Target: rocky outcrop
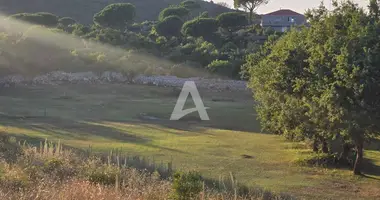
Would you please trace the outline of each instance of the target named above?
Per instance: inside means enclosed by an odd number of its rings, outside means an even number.
[[[98,74],[91,72],[68,73],[61,71],[55,71],[46,74],[37,76],[33,78],[26,78],[20,75],[7,76],[0,79],[0,87],[8,87],[20,85],[54,85],[66,83],[75,84],[88,84],[111,83],[129,83],[160,86],[163,87],[182,87],[186,81],[194,81],[198,88],[208,89],[220,91],[229,90],[238,91],[247,89],[245,81],[213,79],[206,79],[197,77],[193,78],[179,78],[175,76],[150,76],[140,75],[131,79],[121,73],[108,71]]]

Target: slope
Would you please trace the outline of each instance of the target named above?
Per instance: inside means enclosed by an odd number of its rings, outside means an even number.
[[[93,15],[109,4],[116,3],[131,3],[135,5],[137,14],[136,21],[156,20],[161,10],[171,5],[179,5],[184,0],[11,0],[13,1],[5,0],[0,0],[0,12],[7,15],[11,14],[27,12],[31,13],[36,12],[49,12],[62,17],[67,16],[75,19],[81,23],[88,24],[92,23],[92,19]],[[208,11],[210,16],[215,16],[224,12],[234,11],[230,9],[219,5],[204,1],[199,1],[202,8],[195,12],[199,12]]]

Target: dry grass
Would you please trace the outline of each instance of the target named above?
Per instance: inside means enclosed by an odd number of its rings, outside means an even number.
[[[91,156],[85,156],[77,154],[72,151],[63,149],[61,144],[52,144],[47,141],[43,142],[39,148],[9,141],[9,136],[5,135],[0,135],[1,139],[0,186],[0,199],[8,199],[27,200],[31,199],[46,200],[50,199],[65,200],[100,200],[107,199],[140,200],[172,199],[174,190],[171,179],[163,179],[161,175],[157,172],[151,173],[147,171],[135,169],[118,164],[112,164],[109,157],[108,162],[102,162],[99,157]],[[244,196],[240,195],[239,187],[237,186],[232,190],[217,190],[203,183],[203,190],[197,195],[196,199],[208,199],[212,200],[223,199],[234,199],[238,200],[253,199],[285,199],[285,197],[276,196],[271,193],[259,189],[247,191]],[[15,155],[15,158],[9,160],[9,154]]]

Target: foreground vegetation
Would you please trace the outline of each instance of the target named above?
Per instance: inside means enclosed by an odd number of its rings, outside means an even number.
[[[368,163],[364,168],[365,174],[371,178],[356,178],[348,176],[349,172],[346,168],[339,169],[315,168],[316,165],[305,165],[303,161],[315,156],[305,143],[293,143],[285,141],[282,137],[270,134],[260,133],[260,124],[254,120],[256,114],[252,109],[253,103],[249,93],[199,91],[206,106],[211,108],[207,111],[211,120],[207,122],[199,122],[197,112],[181,121],[173,122],[168,120],[175,104],[179,92],[170,88],[158,88],[153,86],[123,85],[72,85],[50,86],[32,86],[3,89],[0,97],[1,123],[1,131],[39,147],[41,142],[46,138],[51,141],[58,142],[70,147],[96,153],[118,151],[124,156],[136,156],[145,157],[146,162],[166,165],[172,162],[172,168],[180,170],[195,170],[201,173],[203,177],[228,182],[231,173],[237,182],[250,188],[264,188],[278,193],[283,192],[296,197],[303,197],[309,199],[334,198],[341,199],[354,198],[376,198],[379,194],[379,166],[380,157],[378,144],[369,145],[365,156]],[[188,107],[193,107],[190,99]]]
[[[79,154],[72,151],[63,149],[60,143],[53,144],[46,141],[38,148],[26,145],[21,145],[11,141],[8,135],[0,135],[1,158],[0,167],[0,199],[79,199],[83,200],[97,199],[174,199],[253,199],[292,199],[289,197],[274,195],[268,192],[256,189],[252,190],[246,189],[244,190],[236,184],[232,178],[231,190],[213,187],[209,187],[198,173],[192,171],[186,172],[176,172],[165,181],[159,171],[150,172],[145,170],[137,170],[134,168],[129,168],[130,164],[134,164],[137,160],[124,159],[120,161],[121,157],[117,156],[117,162],[111,162],[112,156],[108,156],[108,162],[102,161],[101,157],[88,154]],[[140,161],[140,164],[146,164]]]

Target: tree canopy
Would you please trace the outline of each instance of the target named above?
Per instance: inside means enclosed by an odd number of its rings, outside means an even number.
[[[114,3],[116,4],[111,4],[107,6],[102,10],[94,15],[94,23],[99,25],[101,26],[120,29],[125,27],[126,23],[132,21],[136,15],[135,6],[129,3]]]
[[[179,36],[181,34],[181,30],[183,23],[182,19],[177,16],[170,16],[165,18],[161,21],[155,26],[156,32],[160,35],[167,37],[175,36]]]
[[[219,26],[225,29],[229,29],[228,30],[241,27],[247,25],[248,23],[247,18],[244,13],[238,12],[226,12],[228,13],[223,13],[218,16],[217,16],[216,20],[218,21]]]
[[[21,13],[13,15],[10,16],[10,18],[16,19],[31,23],[50,27],[52,26],[56,26],[58,22],[58,18],[56,15],[49,13],[44,12],[40,12],[38,13]]]
[[[200,5],[197,1],[191,0],[188,0],[181,2],[180,6],[181,4],[181,6],[186,8],[190,10],[198,9],[202,7]]]
[[[217,30],[218,26],[217,22],[215,19],[211,18],[199,18],[192,20],[185,23],[182,28],[182,33],[185,35],[187,35],[195,37],[202,37],[206,38],[210,36]]]
[[[190,10],[184,7],[178,6],[180,7],[169,7],[162,10],[159,15],[159,21],[160,21],[169,16],[177,16],[183,19],[185,17],[189,15],[190,11]]]
[[[310,23],[310,28],[293,29],[276,42],[270,40],[257,54],[249,56],[247,64],[250,69],[251,76],[250,85],[254,92],[254,96],[258,104],[257,108],[259,117],[265,129],[293,138],[306,139],[304,138],[327,140],[339,138],[345,143],[351,143],[355,146],[356,154],[354,169],[354,174],[360,174],[363,157],[363,143],[380,135],[380,83],[376,77],[380,77],[380,60],[378,60],[380,39],[377,35],[380,25],[378,18],[375,14],[368,14],[352,2],[344,2],[340,4],[334,3],[335,8],[331,13],[324,6],[306,13]]]
[[[64,18],[60,18],[58,21],[58,23],[63,24],[61,25],[67,26],[72,25],[77,23],[76,20],[72,19],[74,18],[66,17],[62,17]]]
[[[237,8],[242,8],[249,11],[249,19],[251,23],[253,19],[253,12],[260,6],[269,2],[269,0],[234,0],[234,7]]]

